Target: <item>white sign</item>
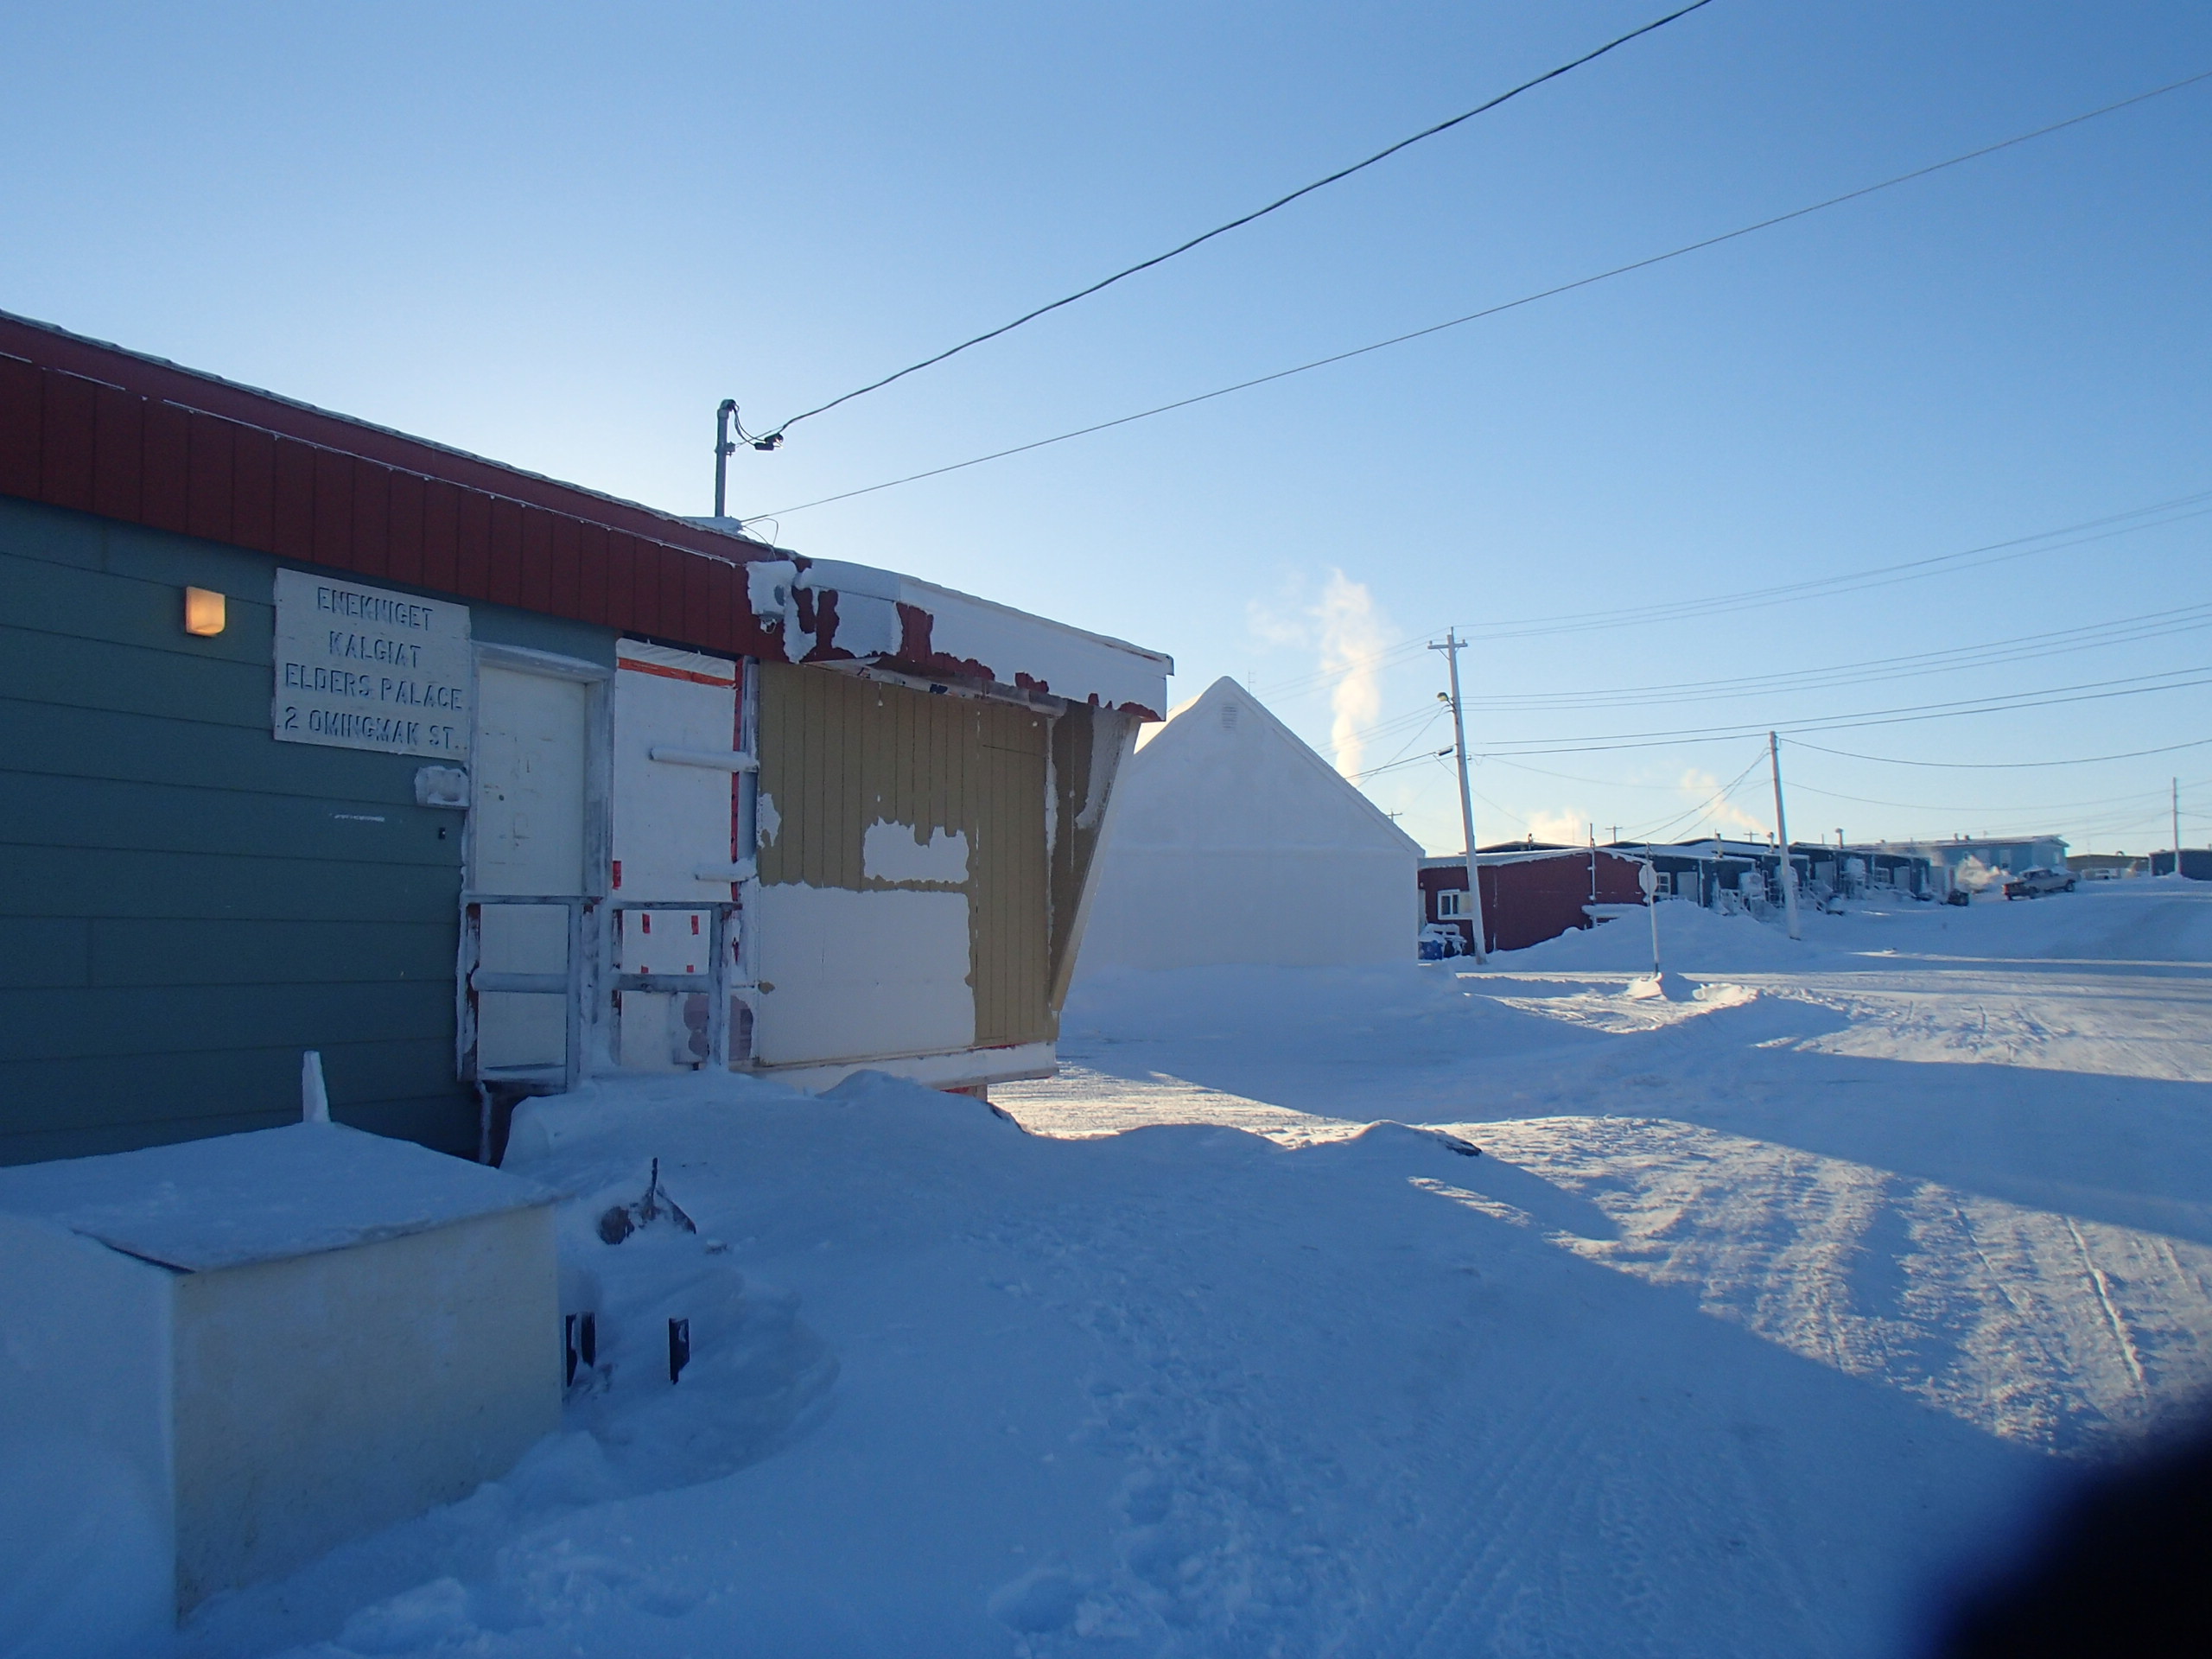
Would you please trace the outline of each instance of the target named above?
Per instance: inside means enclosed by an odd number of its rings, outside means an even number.
[[[281,568],[276,574],[274,736],[281,741],[457,759],[467,756],[471,726],[470,617],[468,607]]]

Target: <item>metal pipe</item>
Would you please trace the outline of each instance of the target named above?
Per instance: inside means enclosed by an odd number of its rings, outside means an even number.
[[[716,416],[717,424],[714,492],[714,517],[718,519],[726,517],[726,483],[728,458],[734,452],[735,445],[730,441],[728,434],[730,422],[738,411],[734,399],[725,399],[719,406]]]

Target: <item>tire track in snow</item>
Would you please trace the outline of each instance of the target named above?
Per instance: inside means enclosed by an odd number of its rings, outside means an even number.
[[[2114,1340],[2134,1381],[2138,1393],[2147,1400],[2148,1392],[2145,1370],[2139,1352],[2113,1297],[2111,1287],[2104,1271],[2096,1263],[2077,1224],[2070,1217],[2066,1217],[2066,1226],[2082,1261],[2086,1275],[2094,1290]]]
[[[1992,1433],[2059,1451],[2078,1450],[2114,1431],[2145,1427],[2169,1402],[2212,1385],[2212,1249],[1919,1181],[1896,1195],[1886,1171],[1670,1122],[1622,1119],[1545,1119],[1486,1126],[1485,1137],[1535,1171],[1590,1198],[1620,1226],[1618,1240],[1555,1239],[1577,1254],[1649,1281],[1692,1289],[1706,1309],[1844,1373],[1882,1380]],[[1894,1316],[1863,1306],[1853,1281],[1869,1270],[1897,1285]],[[1885,1212],[1904,1218],[1905,1242],[1872,1262],[1868,1239]]]

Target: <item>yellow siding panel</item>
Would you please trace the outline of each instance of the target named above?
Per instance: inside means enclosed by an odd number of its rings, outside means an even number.
[[[1047,755],[1055,721],[1022,707],[918,691],[829,670],[766,662],[760,667],[760,786],[781,817],[778,839],[760,850],[761,881],[867,891],[899,886],[865,875],[863,846],[867,828],[878,820],[963,835],[969,849],[970,980],[979,1046],[1047,1040],[1055,1034],[1052,988],[1054,870],[1045,845]],[[1062,800],[1063,826],[1073,812]]]

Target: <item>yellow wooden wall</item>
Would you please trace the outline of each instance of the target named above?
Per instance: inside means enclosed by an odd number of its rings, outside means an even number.
[[[884,891],[900,886],[865,875],[862,843],[868,825],[879,820],[966,835],[969,851],[970,975],[978,1046],[1050,1040],[1057,1034],[1052,982],[1053,881],[1046,847],[1046,780],[1052,721],[1020,705],[919,691],[821,668],[764,662],[760,671],[760,788],[773,802],[778,833],[760,849],[761,882]]]

